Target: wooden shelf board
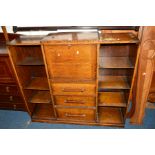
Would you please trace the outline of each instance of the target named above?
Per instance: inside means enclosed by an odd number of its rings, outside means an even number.
[[[130,61],[128,57],[101,57],[99,58],[100,64],[100,68],[134,68],[134,67]]]
[[[49,90],[48,82],[46,77],[33,77],[30,82],[25,88],[26,89],[43,90]]]
[[[32,117],[34,119],[54,119],[54,114],[52,104],[36,104]]]
[[[44,64],[43,60],[37,58],[31,57],[27,57],[22,61],[17,64],[18,65],[44,65]]]
[[[105,107],[100,107],[99,110],[99,123],[104,124],[124,124],[124,122],[122,114],[121,108],[117,108]]]
[[[126,103],[127,105],[124,94],[123,92],[101,92],[103,93],[99,93],[99,98],[98,96],[99,100],[99,106],[107,106],[122,107],[126,107]]]
[[[38,92],[34,94],[30,100],[30,103],[50,103],[51,102],[51,98],[50,93],[49,91],[36,91]]]
[[[128,83],[127,78],[126,76],[103,76],[101,77],[100,75],[99,80],[99,90],[102,89],[130,89],[130,87]]]
[[[139,41],[138,37],[132,33],[101,33],[100,36],[100,43],[105,44],[109,44],[122,43],[120,44],[125,43],[138,43]]]

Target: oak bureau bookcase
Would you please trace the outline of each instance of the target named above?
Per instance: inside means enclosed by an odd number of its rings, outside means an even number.
[[[80,124],[99,125],[124,126],[131,96],[135,74],[137,66],[138,48],[139,40],[135,34],[127,32],[123,33],[120,30],[119,33],[105,33],[101,31],[99,32],[80,32],[52,33],[46,36],[22,36],[8,43],[9,55],[18,80],[27,109],[33,121],[47,122],[52,123],[69,123]]]

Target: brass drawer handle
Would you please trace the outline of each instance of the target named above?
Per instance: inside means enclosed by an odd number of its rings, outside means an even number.
[[[73,114],[65,113],[65,116],[68,117],[86,117],[86,114]]]
[[[64,103],[71,103],[84,104],[84,101],[80,100],[70,100],[66,99],[65,101],[64,99]]]
[[[13,101],[13,96],[9,96],[9,100],[12,101]]]
[[[7,86],[6,88],[6,92],[10,92],[10,87]]]
[[[61,90],[64,92],[84,92],[85,91],[84,87],[83,89],[73,89],[69,88],[65,88]]]

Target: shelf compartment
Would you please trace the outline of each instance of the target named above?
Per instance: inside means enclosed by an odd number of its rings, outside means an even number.
[[[130,85],[129,85],[127,76],[100,76],[99,79],[99,90],[110,89],[130,89]]]
[[[100,68],[134,68],[134,67],[130,61],[131,60],[127,57],[101,57],[99,58],[100,62],[100,65],[99,63]]]
[[[24,88],[26,89],[41,90],[49,90],[48,82],[46,77],[35,77],[31,78],[31,80],[27,86]]]
[[[37,91],[32,97],[30,100],[30,103],[47,103],[47,104],[51,102],[51,98],[50,93],[49,91]]]
[[[25,66],[28,65],[44,65],[44,64],[43,60],[38,58],[32,57],[26,57],[26,58],[22,60],[22,61],[17,64],[17,65],[21,65]]]
[[[101,92],[103,93],[99,93],[99,106],[107,106],[122,107],[126,107],[127,102],[125,98],[125,94],[122,92]]]
[[[99,120],[100,124],[112,124],[110,125],[115,124],[124,124],[124,121],[122,113],[122,109],[120,108],[104,107],[100,107],[99,110]]]
[[[100,42],[103,44],[107,44],[122,43],[138,43],[139,41],[138,37],[132,33],[101,33],[100,36]]]
[[[52,104],[35,104],[35,106],[32,117],[34,119],[54,119],[54,115],[53,108]]]

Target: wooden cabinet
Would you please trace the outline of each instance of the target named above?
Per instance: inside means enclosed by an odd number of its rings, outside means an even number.
[[[12,83],[16,82],[15,81],[13,73],[13,71],[12,71],[10,66],[11,66],[8,56],[1,56],[0,59],[0,83],[9,83],[7,82]]]
[[[15,78],[14,72],[12,68],[12,66],[10,62],[6,47],[5,46],[1,46],[3,47],[0,47],[0,109],[4,109],[19,110],[26,110],[22,96]]]
[[[9,48],[10,56],[18,78],[22,93],[24,94],[25,104],[27,105],[29,114],[31,115],[32,121],[48,122],[53,123],[65,123],[86,124],[99,125],[124,126],[131,96],[135,74],[137,68],[138,46],[139,41],[135,34],[126,32],[127,33],[107,33],[109,34],[94,32],[85,32],[87,33],[76,32],[72,33],[68,32],[69,33],[56,33],[50,34],[41,38],[26,36],[22,36],[12,41],[8,44]]]

